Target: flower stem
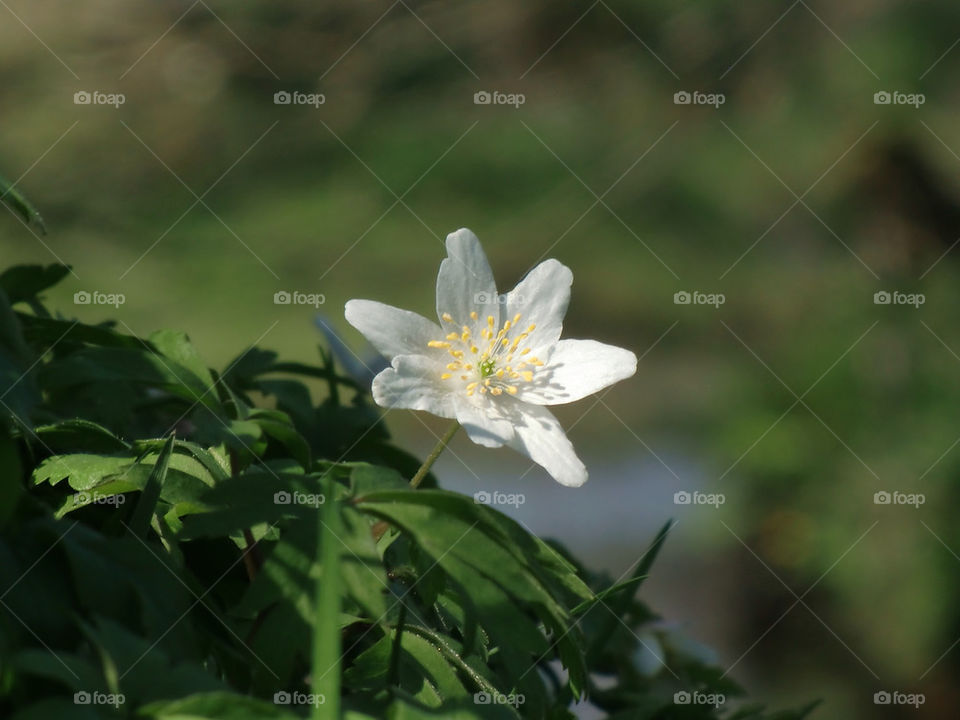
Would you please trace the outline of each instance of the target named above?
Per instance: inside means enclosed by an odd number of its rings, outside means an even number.
[[[420,485],[434,463],[460,428],[460,424],[455,421],[431,452],[410,482],[410,487],[415,489]]]

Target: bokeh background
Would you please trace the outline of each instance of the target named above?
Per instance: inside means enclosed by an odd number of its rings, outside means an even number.
[[[583,490],[565,490],[510,451],[482,451],[460,437],[436,468],[445,485],[465,491],[523,492],[524,503],[503,510],[617,577],[630,571],[658,527],[671,516],[679,522],[643,592],[668,620],[715,650],[719,662],[758,698],[782,706],[822,696],[818,718],[957,717],[960,706],[960,534],[956,520],[960,466],[960,248],[959,126],[960,8],[955,3],[860,0],[851,3],[537,2],[271,2],[78,0],[68,6],[5,0],[0,3],[0,170],[41,208],[49,233],[6,217],[1,264],[66,262],[74,273],[48,300],[65,315],[90,320],[113,317],[138,335],[167,326],[186,330],[211,363],[221,368],[251,344],[276,349],[287,359],[313,362],[324,338],[314,325],[318,309],[335,334],[368,362],[370,350],[341,317],[345,300],[369,297],[430,314],[444,234],[465,225],[479,234],[505,291],[542,258],[555,256],[574,270],[574,293],[565,333],[629,346],[642,358],[636,378],[558,412],[592,473]],[[401,442],[423,454],[442,430],[432,419],[391,411],[386,420]],[[924,692],[920,709],[875,705],[878,691]],[[320,308],[274,304],[278,290],[324,294]],[[74,292],[123,293],[120,308],[74,304]],[[721,506],[676,504],[675,492],[723,493]],[[878,491],[923,494],[921,506],[875,504]],[[75,104],[76,92],[124,94],[122,106]],[[676,304],[675,292],[723,294],[723,305]],[[282,91],[324,95],[318,106],[274,103]],[[876,304],[881,291],[922,295],[923,304]],[[677,92],[722,94],[723,104],[677,103]],[[522,96],[513,104],[476,104],[482,91]]]

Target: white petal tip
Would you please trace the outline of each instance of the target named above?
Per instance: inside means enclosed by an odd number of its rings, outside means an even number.
[[[446,245],[448,252],[453,251],[457,248],[465,244],[479,244],[479,239],[469,228],[461,228],[448,234],[446,240]]]
[[[582,476],[578,476],[575,478],[554,478],[557,482],[565,487],[574,488],[578,488],[584,485],[588,478],[588,476],[585,472]]]
[[[354,321],[358,312],[361,308],[364,300],[352,299],[345,303],[344,310],[344,317],[350,324],[356,327],[356,323]]]

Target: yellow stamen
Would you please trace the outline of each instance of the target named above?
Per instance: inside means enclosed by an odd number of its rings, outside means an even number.
[[[478,389],[481,394],[501,395],[507,393],[514,395],[518,393],[518,386],[512,383],[533,381],[534,372],[526,367],[543,366],[542,361],[530,356],[532,348],[520,346],[537,327],[533,324],[513,338],[510,330],[518,332],[521,313],[517,313],[512,319],[505,321],[498,329],[496,318],[492,315],[486,316],[486,322],[478,331],[486,346],[482,349],[472,342],[474,329],[467,325],[460,325],[458,331],[445,334],[445,340],[428,341],[428,347],[445,349],[452,359],[445,367],[447,371],[440,375],[441,380],[449,380],[459,374],[460,379],[467,382],[464,389],[466,395],[471,398]],[[442,313],[440,318],[445,322],[456,323],[450,313]],[[472,364],[463,361],[467,352],[478,358]],[[473,310],[469,317],[474,321],[479,321],[479,314]],[[519,364],[512,365],[516,353],[523,358]]]

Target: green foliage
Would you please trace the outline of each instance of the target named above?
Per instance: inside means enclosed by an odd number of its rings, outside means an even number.
[[[220,374],[207,367],[184,334],[164,331],[143,339],[51,316],[38,297],[65,268],[13,268],[0,276],[0,459],[4,466],[0,490],[0,715],[18,720],[131,717],[161,720],[337,718],[572,718],[570,704],[585,697],[615,718],[801,718],[805,711],[770,716],[752,709],[674,704],[675,692],[722,693],[732,701],[741,691],[716,668],[678,644],[636,593],[667,533],[664,527],[632,578],[619,582],[585,571],[562,549],[531,535],[512,519],[465,496],[436,488],[432,478],[419,490],[408,486],[418,461],[392,444],[365,392],[337,370],[323,351],[317,368],[280,363],[271,352],[250,349]],[[654,666],[638,662],[645,637],[664,649]],[[305,379],[324,381],[323,399],[313,401]]]
[[[27,225],[33,224],[37,226],[41,233],[45,233],[45,226],[39,213],[33,205],[7,180],[0,175],[0,200],[13,210],[16,215]],[[57,272],[60,270],[51,270],[51,272]]]

